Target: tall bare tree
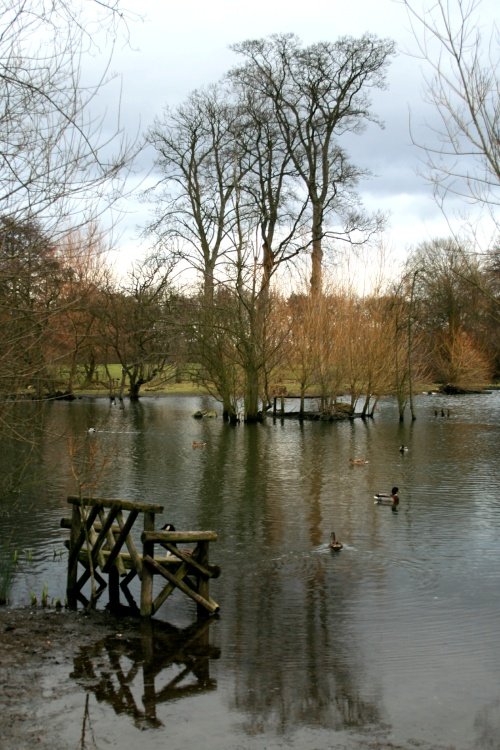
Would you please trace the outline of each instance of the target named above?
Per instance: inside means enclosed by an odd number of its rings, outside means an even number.
[[[156,150],[156,159],[159,176],[157,184],[148,192],[156,207],[156,215],[148,230],[156,236],[161,247],[169,247],[170,252],[181,261],[185,261],[200,274],[206,304],[210,305],[213,300],[216,269],[223,261],[230,246],[227,238],[235,222],[233,199],[234,192],[241,179],[241,165],[232,126],[237,115],[228,97],[228,93],[221,86],[212,86],[208,90],[191,94],[187,101],[174,110],[166,109],[162,117],[158,118],[148,134],[148,140]]]
[[[348,132],[360,132],[368,121],[375,121],[368,92],[372,87],[383,87],[388,59],[394,50],[393,42],[366,35],[359,39],[343,38],[334,43],[322,42],[303,48],[295,35],[275,35],[267,39],[247,41],[232,47],[247,60],[244,65],[232,71],[232,76],[248,89],[259,93],[271,105],[285,145],[311,206],[311,290],[320,292],[323,254],[322,241],[326,234],[352,240],[360,230],[365,235],[380,227],[380,217],[367,217],[354,190],[363,171],[351,163],[341,143],[342,135]],[[331,226],[332,215],[337,219],[337,227]]]

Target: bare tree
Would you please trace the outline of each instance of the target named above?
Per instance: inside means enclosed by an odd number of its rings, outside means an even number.
[[[237,152],[233,128],[236,113],[223,88],[214,85],[206,91],[192,93],[187,101],[175,110],[166,109],[162,117],[157,120],[147,136],[157,153],[157,167],[160,174],[158,182],[148,193],[156,205],[156,217],[147,229],[157,237],[160,246],[168,249],[178,260],[185,261],[201,275],[206,304],[210,305],[213,299],[216,270],[228,251],[227,237],[235,221],[232,199],[236,187],[240,181],[242,165]]]
[[[60,306],[61,293],[63,286],[63,273],[56,246],[35,222],[20,223],[8,218],[1,218],[0,226],[0,394],[16,394],[19,390],[28,388],[39,397],[44,397],[50,392],[52,376],[50,370],[48,352],[52,326]]]
[[[216,382],[225,415],[234,420],[238,398],[244,397],[246,420],[259,419],[259,397],[264,389],[265,356],[272,276],[279,265],[294,257],[304,245],[298,237],[307,199],[297,205],[289,180],[293,167],[269,103],[252,92],[225,85],[192,94],[186,103],[173,112],[168,111],[150,132],[149,139],[156,149],[161,179],[152,192],[158,213],[150,228],[175,259],[197,271],[203,283],[198,325],[192,329],[202,370]],[[245,384],[237,397],[234,387],[240,388],[242,366]],[[234,356],[233,346],[238,348],[238,357]]]
[[[141,387],[162,376],[168,371],[175,377],[175,368],[170,368],[172,353],[174,346],[171,282],[162,257],[154,253],[130,271],[128,280],[123,289],[117,290],[111,286],[106,295],[106,308],[102,311],[103,335],[114,356],[122,368],[121,396],[128,381],[128,396],[133,402],[139,399]]]
[[[471,203],[479,204],[489,209],[498,233],[498,220],[500,165],[500,133],[499,30],[496,24],[490,25],[485,33],[481,25],[481,0],[437,0],[426,13],[419,10],[413,0],[401,0],[407,9],[418,48],[418,54],[425,62],[430,72],[425,79],[427,99],[437,115],[437,124],[428,126],[429,138],[424,141],[413,135],[413,140],[425,153],[427,178],[432,182],[436,199],[443,208],[447,197],[460,197]]]
[[[469,379],[464,368],[461,373],[458,366],[463,367],[466,361],[464,351],[471,355],[470,370],[477,373],[491,371],[494,354],[487,344],[497,326],[491,328],[491,316],[483,290],[490,283],[477,260],[466,246],[460,245],[453,239],[440,239],[419,245],[408,259],[406,273],[412,298],[411,305],[415,332],[425,336],[435,379],[451,388]],[[473,353],[475,349],[476,361],[482,364],[476,368]],[[488,367],[483,365],[488,360]]]
[[[63,364],[67,373],[66,392],[72,393],[80,369],[85,373],[85,383],[90,385],[96,373],[98,363],[105,360],[105,343],[100,334],[100,318],[105,298],[105,291],[109,286],[110,273],[106,260],[105,253],[107,249],[103,234],[95,224],[89,224],[86,228],[66,234],[57,245],[64,278],[59,312],[53,317],[52,334],[54,349],[53,362]]]
[[[341,144],[341,136],[347,132],[360,132],[367,121],[374,121],[368,92],[371,87],[384,87],[386,62],[395,49],[392,42],[366,35],[359,39],[343,38],[334,43],[322,42],[303,48],[294,35],[274,35],[268,39],[249,41],[234,45],[233,49],[246,59],[246,64],[232,71],[231,75],[249,90],[257,92],[271,104],[285,146],[311,206],[311,239],[312,257],[311,290],[320,292],[323,254],[322,241],[326,234],[352,240],[359,231],[365,236],[380,227],[380,217],[366,217],[354,189],[363,172],[350,162]],[[328,221],[333,215],[339,223],[335,229]]]
[[[107,82],[116,22],[121,17],[118,0],[92,3],[92,11],[101,13],[98,18],[89,18],[85,11],[89,4],[64,0],[0,0],[0,92],[2,104],[0,112],[0,214],[18,220],[38,218],[46,230],[62,221],[74,227],[86,219],[86,213],[102,210],[119,195],[118,181],[134,150],[122,134],[118,112],[114,127],[96,115],[98,100]],[[91,59],[97,26],[108,30],[107,48],[111,50],[96,81],[90,83],[90,73],[83,65]]]

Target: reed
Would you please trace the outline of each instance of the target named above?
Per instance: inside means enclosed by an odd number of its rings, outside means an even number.
[[[15,569],[17,562],[17,552],[12,553],[9,551],[0,555],[0,605],[5,605],[8,601],[13,582]]]

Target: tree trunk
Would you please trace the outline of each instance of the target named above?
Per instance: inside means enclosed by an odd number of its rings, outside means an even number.
[[[320,205],[314,203],[313,207],[312,230],[312,244],[311,261],[312,265],[310,283],[311,296],[320,295],[322,291],[322,263],[323,259],[322,240],[323,231],[322,222],[322,209]]]
[[[250,423],[261,421],[261,415],[259,412],[259,372],[257,367],[249,365],[246,370],[245,415],[245,422]]]

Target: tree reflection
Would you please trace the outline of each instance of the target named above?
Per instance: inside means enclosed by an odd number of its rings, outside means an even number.
[[[490,704],[485,706],[477,713],[473,724],[477,734],[477,742],[476,747],[482,750],[497,750],[500,746],[500,699]]]

